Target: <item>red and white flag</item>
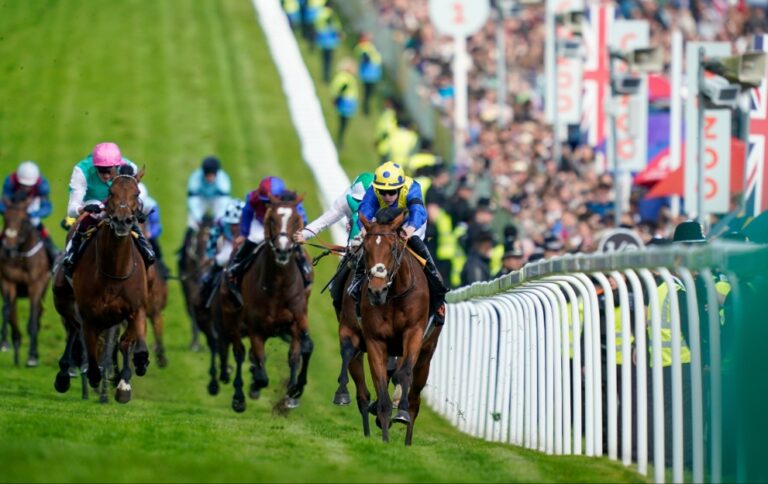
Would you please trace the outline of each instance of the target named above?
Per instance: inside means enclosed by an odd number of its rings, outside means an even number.
[[[766,144],[768,140],[768,81],[764,78],[760,86],[751,90],[751,104],[748,153],[746,171],[746,215],[755,216],[768,209],[768,148]],[[761,34],[754,36],[753,48],[757,51],[768,51],[768,35]]]

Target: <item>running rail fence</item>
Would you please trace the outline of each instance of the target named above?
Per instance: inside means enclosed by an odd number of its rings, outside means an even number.
[[[446,322],[433,360],[425,397],[429,405],[462,431],[488,440],[511,443],[551,454],[606,455],[647,475],[650,459],[655,481],[696,482],[745,481],[765,477],[768,454],[761,449],[768,425],[768,370],[764,356],[768,322],[768,294],[764,277],[768,274],[768,246],[715,243],[697,248],[650,249],[607,254],[568,256],[529,264],[519,271],[492,281],[460,288],[449,294]],[[668,287],[684,287],[685,298],[669,297],[660,300],[658,286],[665,282]],[[718,294],[715,283],[726,278],[731,288],[726,298]],[[662,348],[671,346],[671,365],[662,365]],[[690,363],[680,361],[683,345],[690,349]],[[671,340],[661,337],[664,320],[671,331]],[[617,348],[617,330],[623,335]]]

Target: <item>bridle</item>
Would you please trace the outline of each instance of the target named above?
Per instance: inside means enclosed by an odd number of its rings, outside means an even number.
[[[390,250],[394,263],[392,269],[387,268],[387,274],[385,288],[388,289],[392,286],[395,277],[400,268],[402,261],[404,255],[407,247],[406,243],[401,241],[399,234],[396,232],[371,232],[365,234],[364,239],[368,239],[375,236],[378,237],[394,237],[395,241],[392,245]],[[370,269],[367,268],[366,272],[366,276],[369,283],[372,281],[372,278],[386,278],[383,276],[372,275]],[[360,256],[365,257],[365,253]]]
[[[16,237],[17,241],[16,246],[12,248],[2,247],[3,251],[8,257],[12,259],[19,256],[24,257],[29,257],[37,252],[36,246],[31,250],[24,252],[20,252],[20,248],[25,245],[33,234],[34,228],[29,218],[25,217],[21,222],[21,226],[19,230],[13,229],[3,229],[3,235],[13,238]]]
[[[138,191],[139,187],[138,182],[134,176],[122,174],[115,176],[112,180],[113,182],[119,178],[127,178],[134,182]],[[114,230],[115,226],[110,211],[107,211],[106,219],[110,228]],[[133,211],[133,216],[137,217],[142,210],[140,197],[139,199],[139,205],[136,210]],[[120,202],[117,206],[117,209],[127,209],[129,208],[128,204],[124,202]],[[112,196],[111,187],[110,188],[110,196]]]

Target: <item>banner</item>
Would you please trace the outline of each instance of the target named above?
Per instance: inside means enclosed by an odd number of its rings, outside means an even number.
[[[723,57],[731,55],[731,45],[726,42],[689,42],[686,46],[686,57],[687,101],[685,105],[685,141],[687,148],[685,152],[685,207],[689,216],[698,213],[697,200],[698,166],[698,134],[699,128],[697,107],[698,87],[698,52],[700,47],[704,48],[706,57]],[[730,131],[725,135],[730,136]]]
[[[768,139],[768,81],[764,78],[760,86],[751,90],[751,104],[749,130],[748,154],[746,164],[746,216],[755,216],[764,211],[768,210],[768,151],[765,144]],[[768,51],[768,34],[755,35],[753,46],[755,51]]]
[[[705,111],[704,124],[705,153],[704,164],[704,209],[706,213],[724,214],[730,212],[731,144],[731,109],[714,109]]]
[[[648,111],[648,84],[646,74],[636,74],[643,79],[638,93],[634,95],[620,95],[613,98],[616,132],[615,149],[613,150],[616,156],[614,169],[619,166],[626,171],[639,171],[645,168],[647,161]],[[609,47],[625,52],[633,49],[647,47],[649,43],[649,25],[647,21],[641,20],[616,20],[613,24],[609,38]],[[625,62],[615,62],[614,73],[621,74],[630,72]]]
[[[556,105],[558,121],[561,125],[578,124],[581,118],[582,60],[579,58],[567,58],[561,55],[555,56],[557,39],[564,39],[573,37],[568,33],[557,28],[555,24],[555,15],[584,8],[583,0],[547,0],[547,21],[551,23],[545,46],[546,95],[545,116],[548,123],[554,123]],[[557,81],[557,103],[551,102],[555,95],[555,85]],[[557,62],[557,80],[554,75],[555,62]],[[566,131],[561,129],[561,134]]]

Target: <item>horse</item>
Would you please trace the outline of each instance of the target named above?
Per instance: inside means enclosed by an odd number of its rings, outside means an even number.
[[[296,207],[303,199],[287,191],[281,198],[270,197],[270,207],[266,212],[264,221],[265,241],[256,249],[257,253],[242,278],[242,293],[244,304],[242,308],[236,308],[226,284],[221,285],[223,326],[231,344],[236,362],[232,408],[237,412],[243,412],[246,406],[243,390],[242,366],[245,356],[245,349],[241,337],[243,324],[251,341],[251,368],[253,380],[250,389],[250,396],[255,399],[259,397],[261,389],[268,386],[269,381],[265,366],[264,344],[268,338],[278,336],[290,341],[288,357],[290,372],[286,395],[283,401],[285,408],[295,408],[307,382],[307,370],[314,345],[308,331],[307,308],[312,286],[304,287],[303,278],[295,258],[296,251],[304,250],[293,241],[292,235],[303,227],[303,221]]]
[[[200,280],[205,271],[210,265],[210,260],[207,256],[207,246],[213,226],[213,218],[209,215],[205,215],[202,220],[198,229],[192,232],[191,236],[186,238],[179,259],[178,272],[184,297],[186,310],[190,318],[192,337],[190,348],[194,351],[199,350],[199,324],[197,317],[198,311],[194,308],[199,305]]]
[[[132,373],[129,362],[129,355],[133,351],[133,365],[138,376],[145,375],[149,364],[149,354],[146,343],[147,273],[140,254],[131,235],[131,230],[140,212],[139,189],[138,184],[145,172],[142,168],[135,176],[119,175],[114,178],[110,187],[105,209],[106,217],[99,223],[91,241],[85,246],[80,260],[73,272],[72,285],[77,314],[79,318],[88,356],[87,378],[92,388],[97,388],[103,376],[96,359],[100,356],[99,338],[102,334],[125,321],[126,327],[118,343],[123,360],[115,397],[118,402],[127,403],[131,398],[131,382]],[[108,344],[101,353],[110,349]]]
[[[196,321],[200,331],[205,335],[211,358],[209,368],[210,379],[207,388],[209,394],[215,397],[219,392],[219,381],[228,383],[230,379],[228,364],[229,342],[224,333],[222,319],[222,297],[221,292],[227,284],[223,273],[220,273],[220,279],[211,296],[210,306],[207,305],[208,301],[198,298],[194,307]],[[216,359],[218,356],[220,363],[220,372],[217,379]],[[241,325],[241,334],[245,332],[245,328]]]
[[[50,279],[50,267],[41,236],[29,217],[27,210],[32,198],[25,200],[5,201],[6,210],[3,216],[2,249],[0,253],[0,275],[3,301],[1,345],[7,345],[7,325],[10,324],[15,366],[19,364],[19,354],[21,343],[21,332],[17,321],[16,304],[17,297],[28,296],[30,307],[27,328],[30,339],[30,344],[26,367],[37,367],[39,358],[37,345],[40,326],[40,320],[43,310],[42,300]]]
[[[388,390],[387,362],[390,356],[399,356],[392,380],[396,386],[395,393],[401,393],[394,422],[407,424],[405,446],[411,445],[414,425],[419,412],[421,401],[420,395],[427,381],[432,356],[436,348],[441,328],[432,326],[429,322],[429,293],[427,281],[423,269],[400,235],[400,230],[405,218],[405,213],[398,209],[385,208],[377,213],[375,222],[371,222],[361,213],[359,218],[365,230],[363,241],[363,255],[366,275],[360,297],[361,326],[377,400],[374,405],[377,415],[377,424],[382,427],[382,441],[388,441],[390,421],[393,406]]]

